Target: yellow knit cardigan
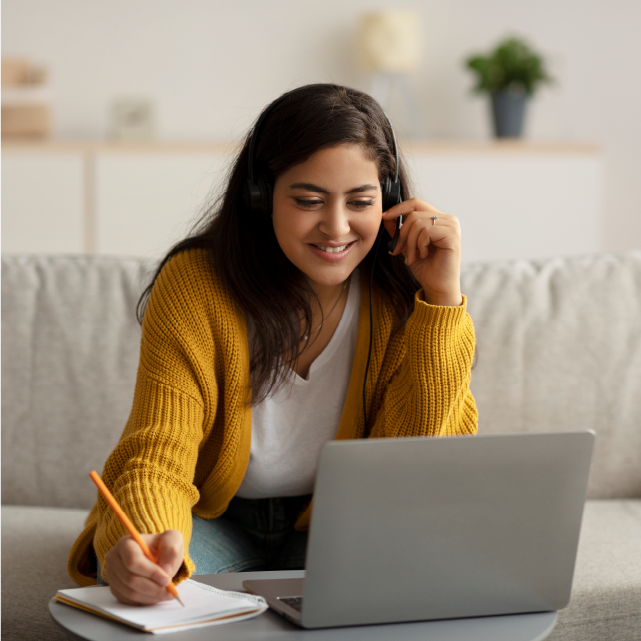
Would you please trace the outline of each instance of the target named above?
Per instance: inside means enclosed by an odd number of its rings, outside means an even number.
[[[247,403],[250,391],[249,355],[246,322],[214,272],[205,250],[188,250],[172,258],[162,270],[154,286],[144,315],[140,359],[132,410],[118,444],[106,462],[102,479],[141,533],[158,533],[172,528],[183,532],[186,553],[177,581],[190,576],[195,567],[188,554],[192,513],[208,519],[222,515],[240,486],[249,461],[252,420],[251,408]],[[370,437],[441,436],[476,433],[477,410],[469,388],[471,364],[475,345],[474,330],[464,302],[460,307],[429,306],[417,292],[414,311],[403,328],[395,328],[397,317],[388,299],[375,290],[373,347],[366,391],[368,425]],[[71,550],[68,567],[71,577],[82,586],[97,583],[92,564],[94,549],[104,573],[106,553],[126,532],[100,496],[87,519],[85,528]],[[369,302],[368,279],[363,277],[356,351],[347,395],[336,439],[352,439],[363,435],[362,387],[369,344]],[[297,530],[309,525],[310,507],[298,517]]]

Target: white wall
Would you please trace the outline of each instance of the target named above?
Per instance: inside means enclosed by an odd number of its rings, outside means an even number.
[[[469,95],[472,79],[461,63],[469,53],[486,50],[507,33],[524,35],[549,56],[558,85],[542,91],[531,106],[526,134],[531,138],[598,142],[605,149],[606,171],[603,247],[616,250],[641,247],[641,47],[641,2],[635,0],[407,0],[402,3],[359,0],[325,0],[319,3],[300,0],[245,0],[234,3],[218,0],[115,0],[92,2],[85,0],[4,0],[2,4],[2,54],[28,56],[50,66],[54,100],[55,133],[65,137],[102,137],[107,134],[108,108],[113,99],[131,96],[152,98],[156,106],[159,138],[231,140],[242,135],[262,106],[285,90],[311,82],[332,81],[367,89],[367,78],[355,65],[354,34],[360,13],[389,6],[414,7],[422,17],[425,39],[424,62],[413,83],[429,138],[485,138],[490,134],[486,100]],[[403,111],[395,110],[399,131],[403,130]]]

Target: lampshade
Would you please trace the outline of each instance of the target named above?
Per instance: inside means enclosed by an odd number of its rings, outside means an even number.
[[[364,15],[360,21],[359,44],[359,51],[362,62],[367,69],[377,72],[386,72],[407,73],[412,71],[418,66],[421,52],[421,38],[420,19],[416,12],[408,10],[387,10]]]

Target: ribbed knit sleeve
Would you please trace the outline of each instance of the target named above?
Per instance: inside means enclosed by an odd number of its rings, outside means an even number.
[[[192,251],[174,257],[162,270],[155,283],[144,315],[139,366],[131,413],[119,442],[105,463],[102,478],[140,533],[159,533],[169,529],[180,530],[185,546],[184,562],[177,579],[187,578],[196,569],[188,554],[192,525],[192,511],[209,518],[222,514],[241,481],[249,455],[251,414],[247,407],[249,384],[246,327],[228,297],[217,282],[204,251]],[[93,546],[102,570],[106,569],[105,555],[126,532],[118,519],[99,495],[97,505],[71,555],[69,568],[72,577],[81,584],[90,583],[85,574],[89,535],[93,531]]]
[[[199,293],[185,261],[177,260],[163,269],[154,286],[144,316],[140,360],[132,410],[120,441],[106,462],[103,473],[103,479],[140,533],[158,533],[172,528],[183,533],[186,550],[191,536],[191,511],[200,495],[193,484],[199,448],[206,437],[205,406],[218,403],[216,377],[197,372],[208,357],[213,362],[215,358],[215,348],[204,327],[203,310],[207,307],[206,292]],[[126,532],[118,519],[100,496],[98,502],[99,517],[93,544],[102,569],[106,569],[105,555]],[[193,564],[186,553],[184,570],[193,571]]]
[[[440,436],[475,434],[477,429],[477,410],[469,388],[475,339],[472,321],[466,310],[466,298],[459,307],[432,306],[424,302],[419,292],[416,296],[414,310],[404,328],[391,336],[384,349],[374,350],[380,360],[372,366],[380,372],[370,390],[368,417],[369,434],[373,437]]]

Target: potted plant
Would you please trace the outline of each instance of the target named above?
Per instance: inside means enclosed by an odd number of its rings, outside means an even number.
[[[479,93],[489,93],[491,98],[495,135],[499,137],[518,137],[522,135],[524,117],[527,100],[535,91],[539,84],[553,81],[546,71],[544,60],[521,39],[512,37],[504,40],[488,55],[474,55],[467,59],[466,66],[477,74],[477,83],[473,90]]]

